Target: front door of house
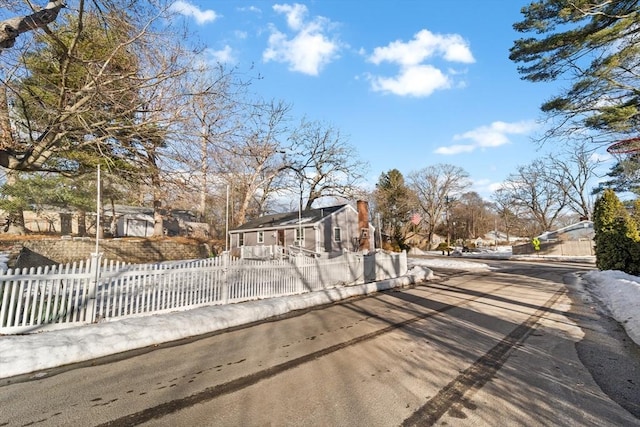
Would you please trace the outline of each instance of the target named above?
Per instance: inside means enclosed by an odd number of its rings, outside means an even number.
[[[277,241],[278,245],[283,246],[284,246],[285,240],[285,231],[283,230],[278,230],[277,233]]]

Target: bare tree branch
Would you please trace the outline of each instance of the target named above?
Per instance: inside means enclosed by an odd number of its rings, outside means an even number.
[[[44,27],[55,20],[60,10],[66,6],[63,0],[51,0],[44,8],[26,16],[16,17],[0,22],[0,49],[5,49],[13,47],[18,36],[22,33]]]

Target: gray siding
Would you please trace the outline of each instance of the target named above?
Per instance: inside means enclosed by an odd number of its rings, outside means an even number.
[[[323,220],[313,225],[303,223],[304,237],[304,248],[311,251],[322,252],[340,252],[344,250],[357,251],[358,247],[354,238],[359,237],[360,232],[358,228],[358,215],[354,208],[347,207],[323,218]],[[258,231],[252,230],[244,232],[239,231],[231,231],[231,248],[239,248],[239,234],[244,233],[244,246],[278,245],[278,232],[282,233],[282,228],[271,228],[265,227],[263,231],[264,235],[264,242],[258,244]],[[288,247],[294,244],[297,225],[293,224],[284,230],[284,246]],[[338,226],[341,231],[341,239],[338,243],[334,241],[334,230]],[[370,250],[374,250],[373,228],[370,224]]]
[[[349,209],[345,209],[344,211],[338,212],[331,216],[326,218],[319,226],[319,237],[320,241],[319,247],[326,252],[342,251],[343,249],[354,250],[352,238],[354,232],[357,228],[357,213]],[[334,230],[337,226],[341,229],[341,242],[334,242]]]

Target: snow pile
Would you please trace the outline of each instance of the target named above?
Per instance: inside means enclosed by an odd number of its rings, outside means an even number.
[[[591,293],[597,297],[609,310],[611,314],[625,329],[630,338],[640,345],[640,278],[620,271],[593,271],[585,274],[584,278],[588,281],[587,287]]]

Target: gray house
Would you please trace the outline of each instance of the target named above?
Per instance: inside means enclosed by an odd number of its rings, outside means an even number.
[[[306,252],[318,254],[324,254],[334,252],[366,250],[374,251],[374,228],[367,220],[363,223],[362,217],[355,208],[347,204],[335,206],[262,216],[229,231],[231,248],[237,255],[242,247],[279,247],[286,252],[292,247],[301,249]]]

